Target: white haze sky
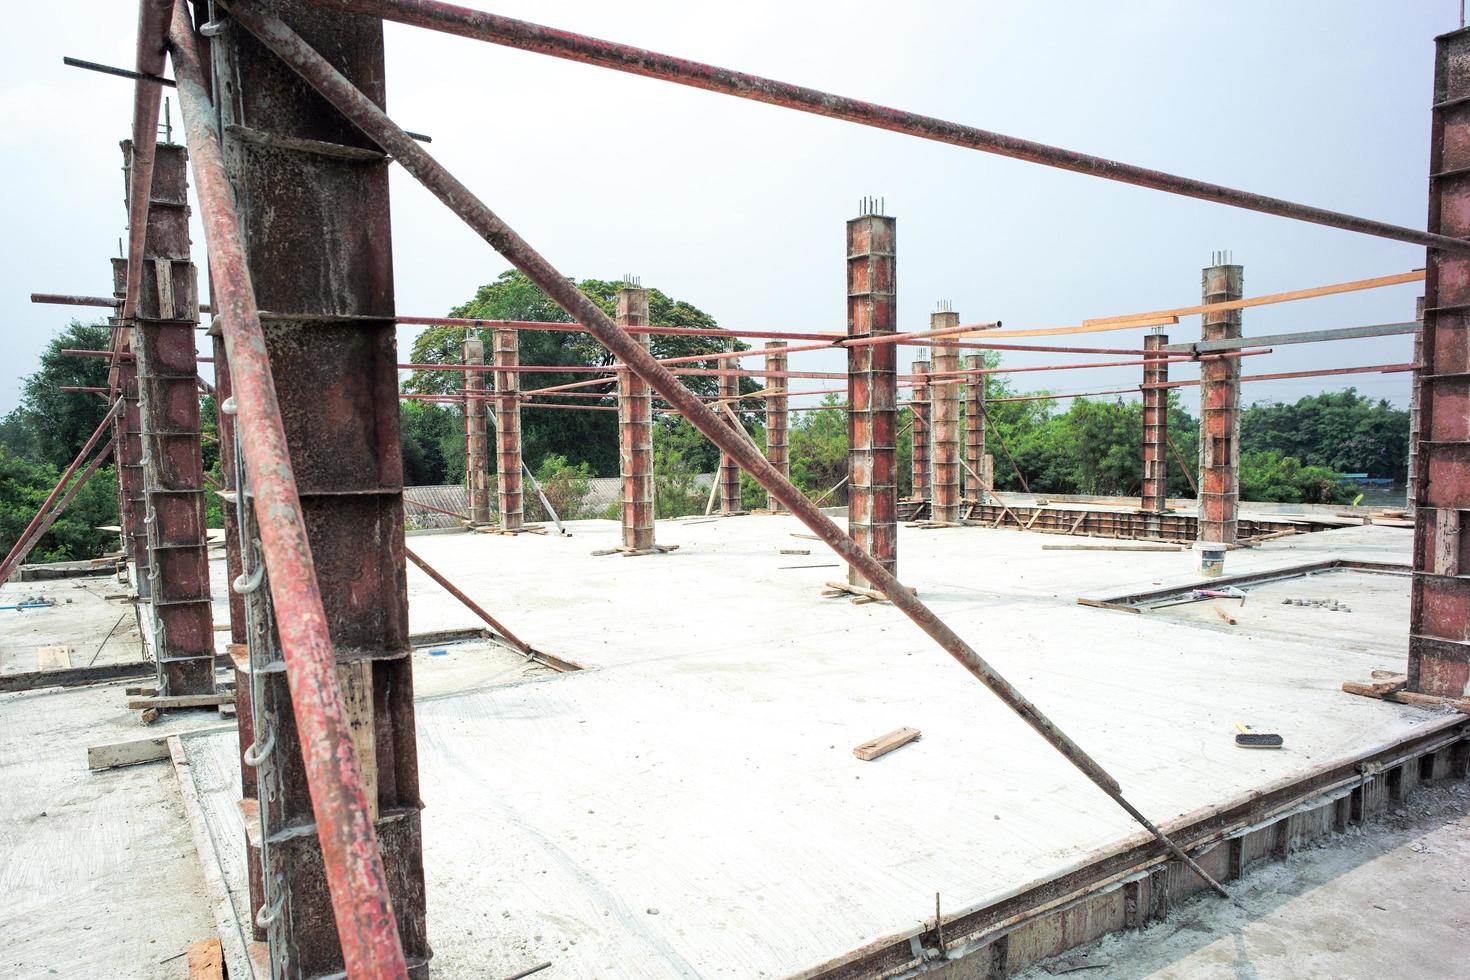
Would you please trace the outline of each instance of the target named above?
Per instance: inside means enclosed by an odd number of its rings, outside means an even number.
[[[725,327],[840,330],[844,323],[844,226],[862,195],[882,196],[897,221],[900,326],[924,330],[936,300],[949,299],[965,322],[1002,319],[1008,327],[1065,326],[1093,317],[1199,303],[1199,271],[1220,248],[1244,265],[1247,296],[1422,268],[1424,249],[1161,194],[631,76],[387,24],[389,110],[404,127],[433,135],[432,152],[567,275],[612,279],[628,273],[707,310]],[[1422,229],[1425,219],[1433,37],[1458,25],[1456,0],[1190,3],[1120,2],[705,3],[467,0],[485,9],[1168,171]],[[118,0],[69,3],[64,22],[44,3],[15,7],[0,62],[0,155],[7,190],[0,199],[0,305],[8,350],[0,374],[0,412],[9,411],[46,341],[81,310],[30,305],[30,291],[105,294],[124,221],[118,143],[128,132],[132,83],[62,66],[63,55],[131,67],[137,4]],[[391,187],[398,310],[440,316],[508,265],[398,168]],[[1420,288],[1417,284],[1245,311],[1246,335],[1410,320]],[[1247,374],[1410,360],[1409,336],[1292,347],[1246,361]],[[1348,386],[1407,405],[1408,375],[1396,374],[1247,384],[1246,400],[1283,400]],[[1137,385],[1138,367],[1016,375],[1018,388],[1064,391]],[[1139,347],[1143,330],[1066,338],[1079,346]],[[797,355],[794,367],[836,371],[841,354]],[[1053,363],[1066,356],[1011,353],[1006,365]],[[1197,316],[1170,330],[1173,341],[1198,339]],[[203,239],[196,220],[195,259],[203,265]],[[400,352],[407,355],[413,332],[400,330]]]

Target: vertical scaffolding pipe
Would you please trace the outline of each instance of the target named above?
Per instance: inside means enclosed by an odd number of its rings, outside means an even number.
[[[467,510],[471,525],[489,525],[492,520],[490,501],[490,481],[487,440],[487,427],[485,391],[485,371],[472,369],[478,365],[481,369],[485,363],[484,345],[478,334],[469,330],[462,345],[463,363],[472,368],[465,373],[464,422],[465,427]]]
[[[917,377],[909,397],[909,408],[914,421],[911,427],[911,497],[921,502],[920,512],[932,501],[931,472],[932,391],[929,376],[932,366],[930,360],[916,359],[912,362],[911,371]]]
[[[741,494],[741,470],[734,458],[728,454],[721,454],[718,476],[718,482],[720,490],[721,514],[727,516],[743,513]],[[740,380],[739,376],[721,375],[718,379],[718,396],[738,417],[740,412]],[[737,422],[727,413],[721,412],[722,418],[732,429],[738,427]],[[731,341],[732,345],[738,342]]]
[[[253,859],[264,864],[266,930],[275,976],[427,977],[429,961],[412,668],[408,624],[388,160],[337,111],[306,88],[254,36],[231,20],[209,45],[220,100],[208,102],[184,5],[180,4],[171,31],[175,70],[186,118],[195,170],[237,395],[252,521],[250,548],[260,548],[270,567],[260,629],[249,634],[259,753],[257,805],[262,829]],[[277,12],[314,45],[333,52],[334,65],[380,105],[386,97],[382,26],[378,20],[281,0],[251,5]]]
[[[1198,544],[1201,554],[1201,573],[1218,576],[1223,570],[1225,551],[1235,543],[1238,513],[1240,360],[1234,357],[1201,362],[1201,412],[1199,458]],[[1211,304],[1237,300],[1243,297],[1243,266],[1219,262],[1223,255],[1216,255],[1217,263],[1202,271],[1202,303]],[[1202,314],[1201,341],[1239,339],[1242,335],[1241,310]]]
[[[932,477],[932,495],[931,518],[936,522],[957,523],[961,520],[960,411],[960,387],[953,373],[959,370],[959,353],[954,340],[938,339],[932,345],[933,369],[938,376],[949,378],[951,382],[930,387],[932,425],[930,429]],[[938,330],[959,327],[958,312],[944,310],[931,315],[931,329]]]
[[[788,378],[774,376],[769,378],[765,400],[766,434],[766,454],[768,462],[785,478],[789,479],[789,451]],[[767,371],[778,373],[788,371],[787,343],[783,341],[770,341],[766,343],[765,367]],[[773,495],[768,498],[768,509],[778,513],[784,506]]]
[[[1470,260],[1462,254],[1429,249],[1427,257],[1420,364],[1414,375],[1420,396],[1415,491],[1415,531],[1408,666],[1409,689],[1417,692],[1459,698],[1470,692]],[[1470,30],[1463,28],[1437,38],[1432,118],[1428,227],[1433,233],[1461,238],[1470,236],[1470,71]]]
[[[625,367],[619,367],[618,374],[619,451],[622,491],[621,520],[623,547],[634,554],[652,551],[655,544],[654,518],[655,513],[652,436],[652,392],[646,381]],[[648,305],[646,289],[626,283],[616,292],[616,322],[623,327],[648,326]],[[649,347],[648,334],[633,334],[640,346]]]
[[[522,529],[524,522],[524,497],[523,492],[521,410],[519,387],[519,331],[513,328],[497,328],[492,333],[493,356],[495,365],[497,465],[498,510],[501,529],[514,531]],[[483,439],[485,402],[480,400],[480,430]]]
[[[1144,336],[1144,349],[1158,355],[1145,355],[1143,370],[1142,409],[1142,465],[1141,508],[1145,513],[1162,514],[1167,510],[1168,438],[1168,389],[1149,385],[1168,382],[1168,363],[1162,350],[1168,343],[1167,335],[1155,332]]]
[[[197,272],[190,255],[186,149],[179,144],[157,143],[154,148],[151,186],[129,189],[150,195],[142,253],[129,261],[145,266],[133,308],[132,345],[137,374],[142,442],[142,469],[150,579],[152,642],[159,692],[170,696],[213,693],[215,649],[207,547],[195,329],[198,317]],[[124,159],[134,158],[128,141],[123,142]]]
[[[886,343],[848,346],[848,460],[849,489],[848,528],[853,541],[887,572],[897,574],[897,461],[896,456],[897,344]],[[896,333],[896,219],[873,212],[871,201],[860,216],[847,222],[846,237],[848,313],[847,332],[849,339]],[[873,585],[855,566],[849,565],[849,584],[867,587]]]
[[[975,354],[964,357],[965,368],[969,373],[965,384],[964,443],[966,498],[983,503],[987,497],[988,488],[991,484],[987,469],[986,440],[986,395],[987,375],[972,373],[983,370],[986,366],[984,354]]]

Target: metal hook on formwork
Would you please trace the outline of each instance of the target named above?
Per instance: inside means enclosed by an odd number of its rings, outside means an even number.
[[[232,583],[233,590],[238,594],[247,595],[256,591],[262,583],[266,571],[264,562],[257,562],[255,568],[250,572],[239,575]]]

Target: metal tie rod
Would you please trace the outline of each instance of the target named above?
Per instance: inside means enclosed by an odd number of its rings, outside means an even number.
[[[514,48],[680,84],[1051,167],[1230,206],[1448,251],[1470,252],[1470,241],[1436,234],[1201,181],[813,89],[434,0],[310,0],[316,5],[390,20]]]
[[[765,459],[757,447],[739,436],[634,339],[390,119],[385,113],[280,19],[248,2],[228,2],[235,18],[462,219],[600,341],[610,352],[684,414],[694,426],[744,469],[963,666],[1221,896],[1229,894],[1183,850],[1123,797],[1118,783],[934,613],[815,506]]]

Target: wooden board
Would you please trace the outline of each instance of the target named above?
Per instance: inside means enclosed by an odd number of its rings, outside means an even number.
[[[187,952],[188,980],[225,980],[223,952],[221,941],[217,937],[202,940],[191,945]]]
[[[90,746],[87,750],[88,769],[95,771],[146,763],[163,760],[169,758],[168,739],[172,736],[165,734],[159,736]],[[232,723],[198,728],[172,734],[179,735],[191,735],[233,730],[236,726]]]
[[[235,693],[226,693],[191,695],[158,695],[129,698],[126,706],[131,709],[144,709],[155,708],[164,709],[198,707],[212,707],[225,703],[234,703]]]
[[[862,761],[872,761],[900,747],[921,737],[920,729],[908,727],[902,727],[880,737],[858,745],[853,750],[853,754]]]
[[[67,669],[72,667],[71,655],[73,651],[73,647],[62,645],[51,645],[38,648],[37,653],[37,669],[45,670]]]

